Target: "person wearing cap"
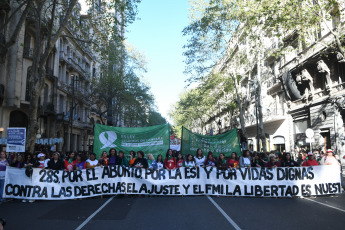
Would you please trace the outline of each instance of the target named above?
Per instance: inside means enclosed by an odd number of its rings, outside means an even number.
[[[56,151],[53,155],[53,159],[48,162],[48,169],[53,170],[64,170],[65,168],[64,163],[60,158],[59,160],[60,154],[57,152]]]
[[[47,156],[43,153],[39,153],[37,156],[38,160],[39,158],[38,162],[39,162],[38,168],[44,169],[48,167],[48,163],[50,159],[45,159],[45,156]]]
[[[308,154],[308,158],[303,162],[302,166],[316,166],[320,165],[318,163],[314,158],[314,156],[312,152],[309,152]]]
[[[269,160],[266,164],[266,168],[272,168],[281,167],[280,162],[276,161],[276,155],[272,153],[269,155]]]
[[[340,164],[337,159],[333,156],[333,151],[330,149],[327,150],[327,154],[325,154],[322,158],[320,162],[321,165],[340,165]]]

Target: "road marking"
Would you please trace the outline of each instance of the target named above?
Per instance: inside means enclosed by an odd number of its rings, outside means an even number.
[[[236,230],[241,230],[241,229],[227,214],[213,199],[209,196],[206,196],[212,203],[222,214],[228,221]]]
[[[98,213],[110,202],[111,202],[114,197],[114,196],[110,198],[104,203],[104,204],[93,213],[80,225],[74,230],[79,230],[83,228],[94,216]]]
[[[304,199],[314,202],[327,207],[332,208],[345,213],[345,210],[332,206],[324,203],[313,200],[308,198],[302,197]]]

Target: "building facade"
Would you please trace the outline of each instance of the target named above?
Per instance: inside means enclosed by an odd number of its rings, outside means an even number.
[[[93,125],[96,122],[100,123],[100,118],[93,108],[94,103],[91,94],[91,83],[93,78],[98,78],[100,71],[100,60],[97,53],[89,49],[85,43],[76,41],[72,36],[81,32],[70,22],[66,27],[61,37],[57,42],[47,61],[45,83],[39,100],[38,117],[39,130],[36,137],[37,151],[40,146],[56,145],[58,151],[87,151],[92,147]],[[2,144],[6,144],[6,131],[8,127],[28,127],[28,121],[30,101],[30,93],[31,87],[28,80],[34,60],[33,52],[35,43],[35,19],[29,12],[21,29],[15,45],[11,47],[6,57],[5,62],[0,64],[0,87],[1,91],[0,112],[0,129]],[[1,4],[0,14],[1,26],[13,9],[14,2],[8,1],[7,5]],[[15,29],[16,22],[21,12],[12,20],[1,32],[1,37],[9,36],[11,30]],[[81,23],[88,23],[87,15],[80,15],[80,7],[78,3],[73,13],[75,17],[79,17]]]

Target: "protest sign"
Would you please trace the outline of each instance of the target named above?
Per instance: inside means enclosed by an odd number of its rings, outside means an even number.
[[[55,171],[34,169],[32,178],[25,176],[25,169],[20,169],[8,167],[6,171],[4,194],[4,198],[33,199],[49,199],[53,200],[82,198],[102,195],[123,194],[175,195],[209,195],[232,196],[271,197],[295,197],[325,195],[341,193],[340,167],[336,166],[326,165],[327,166],[274,168],[251,168],[220,170],[214,167],[198,168],[182,168],[175,170],[156,170],[136,168],[127,168],[120,166],[98,167],[84,170],[66,171]]]
[[[7,142],[6,151],[9,152],[25,152],[26,134],[26,128],[7,128]]]
[[[108,152],[111,148],[115,148],[117,151],[121,150],[128,154],[131,150],[136,151],[142,150],[145,154],[152,153],[155,157],[159,154],[165,154],[170,144],[169,124],[160,125],[148,127],[136,128],[113,127],[97,124],[95,124],[94,133],[94,151],[97,155],[98,158],[104,150]]]
[[[183,154],[191,154],[195,155],[198,148],[202,149],[205,156],[210,150],[216,158],[220,153],[224,153],[226,157],[230,157],[232,152],[236,152],[239,155],[241,155],[241,150],[236,129],[233,129],[223,134],[218,135],[214,136],[201,135],[196,133],[194,133],[184,127],[182,127],[181,147]]]

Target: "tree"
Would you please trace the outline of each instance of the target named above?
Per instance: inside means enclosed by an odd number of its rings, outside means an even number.
[[[130,23],[134,21],[137,10],[136,5],[140,0],[116,1],[118,0],[109,1],[98,7],[97,14],[93,12],[89,17],[90,23],[93,27],[84,29],[85,25],[81,24],[79,13],[80,9],[77,4],[78,0],[37,0],[29,1],[25,2],[25,10],[21,13],[21,18],[25,18],[25,14],[30,15],[32,25],[34,28],[33,62],[28,81],[30,88],[30,101],[29,120],[27,136],[27,149],[32,152],[34,151],[35,138],[38,128],[37,118],[39,98],[45,83],[47,61],[52,52],[57,41],[62,36],[68,36],[63,33],[67,25],[75,29],[75,34],[71,38],[81,43],[88,44],[93,49],[100,52],[101,50],[100,46],[106,45],[107,38],[122,37],[114,33],[125,23]],[[125,20],[118,20],[115,14],[116,12],[125,15]],[[97,33],[90,34],[90,28],[94,33],[98,29],[102,30]],[[93,0],[87,2],[92,6]],[[107,54],[102,53],[103,57]]]
[[[12,29],[8,31],[8,35],[2,34],[2,40],[0,43],[0,64],[5,62],[6,57],[9,50],[9,49],[15,45],[19,34],[25,22],[27,16],[30,10],[33,0],[17,0],[12,2],[12,4],[8,3],[12,9],[7,17],[5,21],[0,27],[0,31],[4,31],[4,30],[10,23]]]

